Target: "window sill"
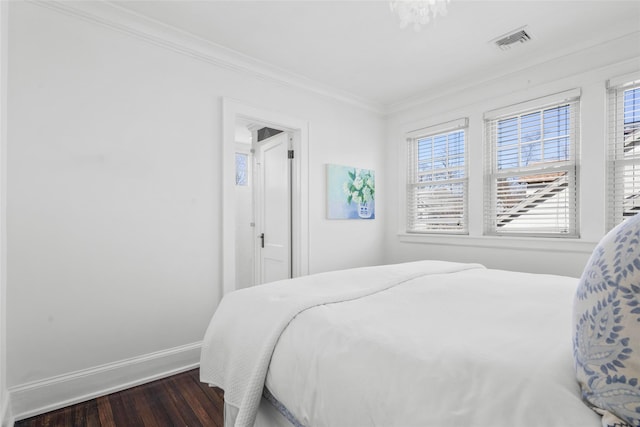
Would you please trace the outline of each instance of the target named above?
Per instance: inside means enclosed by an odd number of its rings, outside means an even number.
[[[398,238],[400,242],[421,244],[468,247],[508,249],[568,253],[566,252],[590,254],[596,246],[598,242],[586,241],[579,239],[557,238],[518,237],[506,236],[484,236],[425,234],[403,233],[398,233]]]

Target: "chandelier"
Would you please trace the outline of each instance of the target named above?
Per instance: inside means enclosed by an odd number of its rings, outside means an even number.
[[[412,23],[415,31],[420,31],[422,25],[429,23],[431,19],[435,18],[439,15],[443,16],[447,14],[447,4],[450,0],[391,0],[389,4],[391,11],[397,14],[400,19],[400,28],[405,28]]]

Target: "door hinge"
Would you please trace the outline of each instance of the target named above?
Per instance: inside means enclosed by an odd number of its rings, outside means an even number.
[[[294,150],[288,150],[288,159],[294,159]]]

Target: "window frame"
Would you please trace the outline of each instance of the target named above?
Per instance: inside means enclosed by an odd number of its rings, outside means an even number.
[[[407,156],[405,183],[405,232],[410,234],[421,235],[435,234],[442,235],[469,235],[469,203],[468,198],[469,180],[468,141],[468,119],[466,117],[422,128],[405,133]],[[462,158],[463,166],[455,166],[456,171],[462,171],[463,176],[461,177],[431,181],[439,185],[453,185],[462,184],[463,190],[462,203],[457,205],[456,209],[462,209],[461,219],[459,227],[446,228],[430,227],[428,220],[416,218],[421,210],[418,206],[416,191],[418,186],[423,185],[428,181],[419,181],[418,158],[419,140],[447,136],[447,148],[449,142],[448,138],[451,134],[463,131],[463,151],[462,156],[449,156],[448,149],[445,157],[448,161],[451,157]],[[445,220],[447,216],[433,217],[433,220]],[[446,167],[441,172],[451,172],[453,169]],[[425,213],[427,208],[423,208],[421,213]],[[435,159],[432,155],[431,160]]]
[[[490,111],[484,114],[485,153],[484,166],[484,236],[501,236],[547,238],[580,238],[579,215],[579,188],[580,112],[580,89],[573,89],[560,93],[538,98]],[[520,148],[523,144],[530,144],[523,139],[521,118],[538,113],[540,114],[540,142],[541,159],[544,159],[544,148],[545,135],[544,118],[545,112],[565,106],[569,105],[568,144],[569,152],[567,160],[541,161],[536,164],[521,166]],[[522,177],[523,174],[535,178],[556,176],[557,178],[546,183],[542,182],[537,184],[527,183],[523,191],[535,192],[546,192],[553,194],[567,191],[565,195],[567,208],[564,212],[568,222],[567,227],[556,226],[555,230],[550,225],[547,230],[535,223],[535,214],[531,213],[531,203],[535,203],[533,210],[550,199],[539,196],[526,195],[511,207],[513,211],[511,215],[499,212],[499,193],[506,194],[499,186],[499,182],[514,177]],[[501,150],[498,144],[498,127],[500,122],[510,119],[517,119],[517,143],[518,153],[517,166],[500,170],[498,163],[498,154]],[[529,218],[529,224],[510,229],[503,226],[520,217]],[[533,201],[525,202],[531,197]],[[564,180],[557,179],[566,176]]]
[[[640,189],[640,173],[636,176],[635,169],[640,170],[640,156],[626,158],[620,148],[620,136],[624,140],[625,122],[624,124],[625,106],[624,93],[630,90],[640,90],[640,73],[633,73],[608,80],[606,84],[607,94],[607,181],[606,185],[607,199],[606,225],[608,231],[632,215],[625,214],[624,204],[625,192],[624,172],[623,168],[630,165],[634,167],[631,187]],[[640,124],[637,129],[640,131]]]

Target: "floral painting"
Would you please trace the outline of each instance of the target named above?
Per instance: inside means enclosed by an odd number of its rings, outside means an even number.
[[[363,169],[352,167],[328,164],[327,167],[327,215],[329,219],[375,219],[375,175],[373,170]]]

